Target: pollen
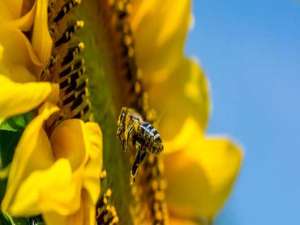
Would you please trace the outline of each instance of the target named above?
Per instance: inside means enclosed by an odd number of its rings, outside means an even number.
[[[52,55],[48,65],[44,70],[41,76],[43,80],[59,83],[60,95],[59,106],[61,110],[50,121],[51,128],[57,126],[62,120],[74,118],[78,118],[87,121],[93,120],[96,109],[99,105],[94,102],[92,94],[99,91],[99,85],[95,71],[89,67],[90,61],[97,62],[99,59],[86,56],[85,52],[91,50],[91,44],[98,39],[85,39],[85,42],[81,37],[81,32],[85,31],[85,22],[88,28],[94,21],[74,19],[81,15],[75,12],[81,7],[81,0],[71,0],[59,1],[49,0],[49,14],[48,23],[50,32],[54,45],[52,51]],[[121,104],[135,109],[146,121],[153,122],[152,111],[149,106],[147,93],[143,81],[143,75],[136,62],[136,54],[134,38],[129,19],[130,12],[132,11],[132,6],[129,0],[104,0],[99,3],[102,21],[98,21],[104,24],[107,37],[107,45],[111,52],[107,55],[112,55],[113,59],[114,73],[114,78],[117,82],[117,85],[123,92],[120,97]],[[144,164],[140,166],[141,173],[137,178],[137,182],[130,187],[134,201],[128,203],[128,208],[135,203],[137,211],[133,212],[137,217],[145,215],[152,224],[164,224],[167,219],[167,212],[165,200],[163,170],[161,163],[158,157],[149,156]],[[118,211],[121,207],[114,202],[113,188],[108,184],[105,188],[98,201],[96,209],[96,216],[98,225],[118,225],[120,220]],[[111,179],[110,171],[107,169],[100,174],[100,182],[107,183],[107,179]],[[134,157],[135,153],[130,156]]]
[[[81,4],[81,0],[70,0],[66,1],[50,1],[48,9],[49,15],[48,22],[51,36],[54,42],[51,59],[48,65],[43,72],[42,79],[45,80],[59,83],[60,91],[60,99],[59,104],[61,111],[56,115],[56,119],[52,118],[52,122],[51,126],[56,126],[56,124],[65,119],[78,118],[88,121],[92,117],[91,110],[91,106],[89,98],[89,92],[87,87],[88,83],[88,79],[86,73],[85,62],[82,55],[85,47],[84,43],[78,39],[77,34],[84,26],[84,20],[72,20],[72,12]]]

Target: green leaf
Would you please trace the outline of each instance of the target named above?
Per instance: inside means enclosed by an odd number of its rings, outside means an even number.
[[[8,119],[1,123],[0,124],[0,130],[15,131],[19,131],[24,129],[27,124],[31,121],[33,116],[31,112],[12,117]]]
[[[7,179],[3,179],[5,180],[0,180],[0,202],[1,202],[4,196],[4,195],[6,188],[7,183]]]
[[[11,131],[4,130],[0,130],[0,170],[3,170],[7,168],[12,160],[14,153],[15,148],[19,140],[22,133],[22,131],[15,132]],[[6,189],[7,179],[8,178],[2,179],[4,178],[0,179],[0,202],[1,202],[4,195]]]
[[[37,216],[28,218],[14,218],[9,215],[2,212],[0,212],[0,225],[45,225],[41,216]]]
[[[14,152],[16,146],[21,136],[22,132],[23,131],[14,131],[0,130],[0,169],[3,169],[9,165],[12,159]]]
[[[16,225],[13,220],[10,216],[2,212],[0,214],[0,225]]]

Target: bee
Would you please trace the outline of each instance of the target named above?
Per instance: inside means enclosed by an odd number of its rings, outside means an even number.
[[[163,151],[163,145],[162,140],[158,131],[148,122],[144,121],[141,115],[133,109],[125,107],[123,107],[119,116],[118,121],[117,135],[121,142],[123,148],[126,152],[130,148],[135,148],[136,154],[134,162],[131,169],[131,173],[132,177],[135,177],[137,171],[139,166],[145,159],[148,153],[157,154]]]

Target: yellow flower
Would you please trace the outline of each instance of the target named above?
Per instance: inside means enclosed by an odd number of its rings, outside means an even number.
[[[91,122],[85,123],[78,119],[63,120],[53,131],[45,128],[48,118],[60,109],[55,104],[59,96],[57,84],[38,81],[41,71],[49,61],[52,45],[52,41],[49,35],[47,22],[48,18],[47,13],[48,1],[42,0],[35,1],[23,15],[23,1],[6,1],[0,2],[0,31],[0,123],[7,118],[39,108],[38,113],[26,127],[18,143],[10,168],[6,192],[1,206],[3,211],[13,216],[31,216],[41,214],[48,225],[86,224],[95,225],[95,207],[100,191],[99,179],[102,166],[102,134],[98,124]],[[30,41],[23,32],[32,29],[32,37]]]
[[[0,74],[0,97],[1,95],[0,102],[0,124],[7,118],[30,111],[38,106],[47,99],[51,99],[55,94],[58,90],[56,85],[51,85],[50,83],[42,82],[37,82],[17,83],[12,81],[5,76]]]
[[[1,2],[0,21],[0,45],[2,45],[3,51],[3,56],[0,65],[0,73],[4,74],[17,82],[25,82],[38,80],[42,70],[48,62],[51,54],[52,42],[47,26],[47,11],[48,1],[40,0],[36,1],[30,10],[25,11],[25,14],[22,14],[24,7],[23,1],[18,1],[14,0],[12,1],[6,0]],[[30,30],[33,31],[31,40],[22,32]]]
[[[58,100],[67,96],[63,90],[59,93],[57,84],[41,81],[41,72],[49,62],[53,45],[48,28],[48,0],[23,1],[19,0],[4,0],[0,4],[0,123],[11,116],[38,109],[38,113],[25,129],[16,149],[9,174],[7,190],[2,203],[2,210],[14,216],[29,216],[42,214],[47,225],[95,224],[95,205],[100,193],[99,177],[102,166],[102,134],[97,124],[92,122],[85,123],[78,119],[67,119],[50,129],[47,124],[53,115],[60,110],[56,105]],[[141,69],[146,87],[149,93],[150,106],[155,108],[158,113],[159,128],[165,142],[164,165],[168,187],[166,191],[170,217],[170,224],[194,224],[199,220],[211,222],[223,205],[229,194],[241,166],[242,153],[239,147],[227,138],[205,137],[210,111],[210,104],[208,83],[202,70],[196,61],[186,57],[183,50],[185,41],[191,22],[191,0],[166,1],[154,0],[143,1],[134,0],[130,20],[134,33],[137,66]],[[73,31],[82,26],[82,22],[60,24],[49,20],[56,29],[52,37],[56,41],[53,50],[61,61],[67,50],[56,46],[59,37],[72,37]],[[97,42],[102,42],[102,38],[89,40],[87,45],[104,47]],[[100,74],[106,69],[98,65],[94,67],[91,62],[91,70]],[[99,101],[102,97],[96,96],[95,109],[101,112]],[[87,1],[85,7],[89,9],[94,8],[95,1]],[[62,67],[55,67],[55,75],[60,75]],[[83,65],[75,72],[84,73],[85,69]],[[52,8],[57,11],[62,9],[62,4]],[[124,56],[125,62],[131,65],[132,61]],[[90,25],[92,33],[95,25],[93,20]],[[118,6],[123,7],[126,1],[120,1]],[[119,171],[118,178],[125,174]],[[67,80],[63,77],[58,83]],[[129,36],[127,45],[132,41]],[[88,57],[95,56],[93,51]],[[103,81],[99,78],[92,81]],[[74,5],[81,1],[73,1]],[[109,53],[107,58],[114,54]],[[76,66],[72,65],[71,70]]]
[[[131,20],[136,42],[137,56],[137,62],[145,78],[147,88],[149,92],[150,105],[155,107],[158,112],[159,128],[165,142],[165,151],[164,160],[166,177],[168,184],[167,193],[167,201],[171,219],[178,218],[185,218],[185,220],[201,218],[210,221],[215,217],[227,198],[240,169],[242,158],[242,153],[239,147],[227,138],[215,138],[205,137],[205,131],[207,127],[210,109],[210,104],[208,83],[202,70],[196,61],[184,57],[184,43],[191,21],[191,0],[166,1],[162,4],[160,0],[142,1],[135,0]],[[177,219],[176,224],[188,224],[188,222],[181,222]]]
[[[199,224],[198,220],[197,222],[194,222],[190,220],[176,218],[172,217],[169,222],[172,225],[199,225]],[[203,222],[205,223],[200,223],[200,225],[204,225],[208,223]]]
[[[133,6],[131,19],[131,23],[134,33],[137,55],[137,64],[143,71],[143,73],[146,84],[165,81],[171,74],[170,72],[181,62],[181,59],[187,32],[191,21],[190,7],[191,3],[190,0],[180,0],[176,1],[176,5],[173,0],[167,0],[163,2],[156,0],[145,1],[133,0]]]
[[[168,154],[165,158],[165,169],[166,177],[168,182],[167,197],[168,204],[171,215],[184,218],[202,218],[211,221],[216,215],[225,202],[231,190],[241,165],[242,154],[238,146],[234,145],[228,138],[205,138],[194,135],[195,141],[191,142],[181,150]]]
[[[48,63],[51,53],[52,44],[52,40],[49,33],[48,26],[48,15],[47,11],[48,5],[48,0],[36,0],[32,6],[29,2],[21,0],[5,0],[0,3],[1,10],[0,13],[0,24],[1,30],[4,30],[1,34],[5,40],[11,37],[5,32],[5,29],[10,29],[22,31],[27,31],[32,30],[32,34],[31,41],[33,48],[38,57],[40,61],[44,65]],[[25,40],[27,39],[24,34],[20,33],[18,35],[22,34]],[[18,52],[14,52],[15,54]]]
[[[59,109],[50,103],[46,103],[40,108],[38,116],[35,117],[26,128],[16,148],[9,175],[6,193],[2,203],[2,210],[13,216],[29,216],[42,214],[45,220],[48,225],[65,224],[95,224],[95,207],[100,191],[99,177],[102,165],[102,134],[97,124],[91,122],[85,123],[78,119],[66,120],[56,127],[50,136],[44,128],[45,121]]]
[[[1,108],[0,113],[0,123],[7,118],[11,116],[27,112],[35,108],[52,95],[57,94],[58,89],[57,85],[44,82],[33,82],[37,81],[39,72],[45,64],[36,56],[36,53],[42,55],[40,50],[36,51],[33,50],[30,42],[22,31],[27,31],[33,24],[33,18],[40,21],[43,17],[41,11],[45,11],[47,7],[44,4],[43,9],[37,10],[35,5],[32,9],[24,15],[21,14],[22,10],[22,1],[17,1],[1,1],[0,21],[0,81],[0,92],[1,96],[0,103]],[[40,30],[41,25],[38,24],[33,26]],[[45,47],[50,44],[45,41]],[[37,34],[32,36],[33,38],[38,35]],[[36,4],[41,6],[41,3]],[[50,52],[51,48],[48,50]]]
[[[35,108],[57,91],[58,87],[56,85],[45,82],[33,82],[37,80],[37,75],[36,71],[40,70],[43,66],[33,50],[29,41],[22,31],[28,30],[32,25],[34,13],[33,9],[22,17],[21,10],[22,1],[1,1],[0,21],[1,19],[0,27],[1,31],[0,36],[0,89],[1,98],[0,103],[1,108],[0,113],[0,123],[11,116],[27,112]],[[39,13],[37,13],[35,17],[40,18]]]

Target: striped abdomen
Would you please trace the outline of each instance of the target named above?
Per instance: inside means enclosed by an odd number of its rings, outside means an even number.
[[[163,149],[162,141],[160,135],[156,129],[149,123],[147,122],[143,122],[140,126],[140,131],[138,135],[138,139],[141,143],[143,145],[147,148],[147,150],[151,152],[152,153],[156,154],[162,151]]]

